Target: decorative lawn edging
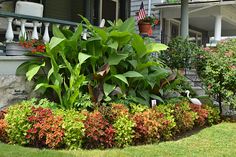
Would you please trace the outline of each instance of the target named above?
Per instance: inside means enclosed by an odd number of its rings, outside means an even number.
[[[172,139],[179,134],[191,130],[195,127],[204,126],[208,126],[219,122],[219,111],[212,107],[208,106],[197,106],[184,101],[177,104],[160,105],[152,109],[139,105],[134,108],[132,105],[126,106],[122,104],[111,104],[107,106],[104,106],[92,111],[83,110],[81,111],[56,109],[52,102],[46,100],[38,102],[34,99],[29,101],[24,101],[8,108],[7,111],[2,112],[0,123],[0,133],[1,141],[7,143],[40,148],[67,149],[77,149],[81,148],[90,149],[102,149],[114,147],[125,147],[131,145],[136,145],[152,143],[160,141]]]

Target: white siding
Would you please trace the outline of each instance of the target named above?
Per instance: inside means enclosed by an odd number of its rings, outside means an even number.
[[[136,15],[136,12],[138,12],[141,4],[142,0],[131,0],[131,4],[130,7],[131,5],[130,11],[130,15],[131,17]],[[157,26],[153,31],[153,35],[158,42],[160,42],[161,36],[160,30],[160,26]],[[159,4],[163,2],[164,1],[166,0],[152,0],[152,9],[154,8],[156,7],[153,5],[158,4]],[[148,12],[148,4],[149,0],[143,0],[145,11],[146,9],[146,15]],[[154,11],[153,10],[151,11],[151,15],[153,14],[157,17],[159,17],[159,12],[158,10]],[[138,29],[137,27],[137,31],[138,33]]]

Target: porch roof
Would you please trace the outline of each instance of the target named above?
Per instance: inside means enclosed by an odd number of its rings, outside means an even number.
[[[189,3],[189,25],[200,29],[209,32],[210,36],[214,34],[215,20],[215,16],[220,15],[222,16],[222,36],[235,36],[236,34],[236,1],[230,1],[215,1],[193,2]],[[180,3],[176,4],[168,4],[154,5],[157,7],[154,9],[158,9],[160,10],[162,14],[162,18],[171,19],[180,19],[181,13],[181,5]]]

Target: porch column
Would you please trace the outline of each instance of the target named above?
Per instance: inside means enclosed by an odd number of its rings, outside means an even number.
[[[222,16],[221,15],[217,15],[216,17],[215,15],[215,28],[214,32],[215,30],[214,35],[214,39],[216,42],[221,40],[221,34],[222,20]]]
[[[188,8],[188,0],[181,0],[181,36],[185,38],[188,37],[189,33],[189,23]]]

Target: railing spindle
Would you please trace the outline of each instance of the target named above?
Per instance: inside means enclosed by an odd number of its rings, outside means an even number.
[[[13,34],[12,24],[13,18],[12,17],[8,17],[7,19],[8,21],[8,25],[5,36],[6,40],[6,42],[12,42],[14,38],[14,32]]]
[[[33,21],[33,26],[32,39],[34,39],[38,40],[39,39],[37,30],[38,22],[39,21]]]
[[[44,43],[46,43],[50,41],[49,32],[49,28],[48,30],[49,26],[49,23],[44,23],[45,29],[44,33],[43,38]]]
[[[24,19],[19,20],[21,21],[21,28],[19,36],[19,39],[23,38],[25,41],[27,38],[25,27],[26,20]]]

